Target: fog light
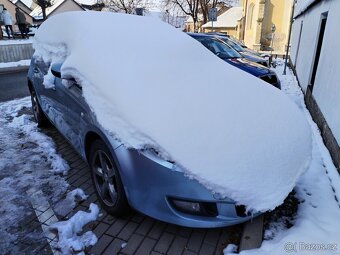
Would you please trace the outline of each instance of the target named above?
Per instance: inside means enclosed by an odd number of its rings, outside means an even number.
[[[180,210],[185,212],[192,213],[199,213],[200,211],[200,204],[196,202],[192,202],[177,200],[173,200],[173,205]]]
[[[184,213],[202,216],[213,217],[217,216],[217,207],[215,203],[207,202],[202,202],[192,201],[179,199],[175,199],[171,198],[173,199],[169,199],[171,205],[177,210]]]

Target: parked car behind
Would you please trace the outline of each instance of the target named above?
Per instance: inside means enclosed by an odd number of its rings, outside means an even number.
[[[228,63],[249,73],[267,82],[280,89],[281,89],[280,82],[275,72],[266,67],[255,62],[253,62],[244,57],[235,50],[228,44],[222,39],[228,37],[223,37],[212,35],[196,33],[187,33],[192,37],[200,42],[207,48],[216,55]]]
[[[218,36],[219,38],[225,42],[235,50],[246,59],[257,63],[267,67],[269,66],[268,60],[258,54],[255,54],[253,51],[249,50],[240,44],[236,41],[232,39],[225,36]]]

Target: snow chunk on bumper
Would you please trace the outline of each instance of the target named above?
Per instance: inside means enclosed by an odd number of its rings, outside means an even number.
[[[84,97],[95,113],[99,123],[118,138],[128,147],[139,149],[149,146],[157,148],[183,168],[187,175],[198,180],[212,191],[231,198],[250,209],[261,211],[273,209],[281,203],[294,186],[298,178],[308,165],[311,152],[311,134],[310,129],[301,111],[280,91],[259,79],[228,64],[215,56],[198,42],[187,35],[164,23],[150,18],[130,15],[92,12],[69,12],[54,16],[43,23],[35,37],[36,56],[58,62],[63,55],[62,76],[70,75],[82,81]]]

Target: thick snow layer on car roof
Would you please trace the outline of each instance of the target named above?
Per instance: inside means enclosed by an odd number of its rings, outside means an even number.
[[[151,18],[130,15],[93,12],[68,12],[51,17],[43,23],[35,37],[35,55],[52,62],[63,61],[62,70],[63,77],[73,76],[82,84],[84,97],[96,115],[99,123],[123,142],[125,146],[140,149],[147,147],[154,147],[182,167],[188,176],[196,179],[213,191],[245,205],[250,209],[261,211],[273,209],[281,203],[294,186],[297,179],[309,164],[311,152],[311,132],[303,114],[282,92],[267,83],[228,64],[214,55],[202,45],[189,36],[169,25]],[[45,82],[49,80],[50,75],[46,75]]]

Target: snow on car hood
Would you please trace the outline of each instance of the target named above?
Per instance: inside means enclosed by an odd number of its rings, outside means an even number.
[[[43,23],[36,34],[34,46],[36,55],[53,62],[64,61],[61,71],[64,77],[71,75],[82,82],[84,96],[103,128],[111,132],[127,146],[139,149],[147,147],[154,147],[182,167],[187,175],[196,179],[212,191],[233,199],[238,203],[246,205],[249,210],[263,211],[272,209],[281,203],[294,186],[298,178],[308,165],[311,152],[311,132],[303,114],[281,91],[221,60],[193,38],[163,22],[150,18],[131,15],[94,12],[69,12],[53,16]]]

